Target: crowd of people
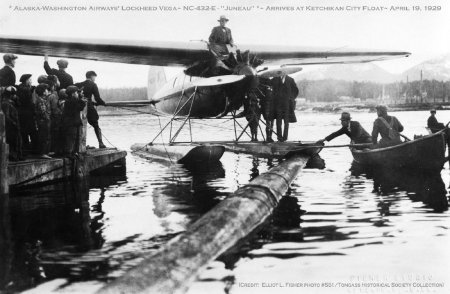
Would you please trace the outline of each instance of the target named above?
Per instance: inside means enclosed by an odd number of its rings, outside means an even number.
[[[9,145],[9,159],[13,161],[23,160],[26,155],[36,155],[42,158],[47,158],[73,155],[77,153],[81,127],[82,127],[81,112],[87,105],[87,113],[88,123],[93,126],[99,143],[99,148],[106,148],[102,140],[101,130],[98,123],[99,117],[94,105],[107,105],[101,98],[95,81],[97,74],[93,71],[86,72],[86,80],[79,83],[74,83],[73,78],[67,71],[68,61],[64,59],[57,60],[58,69],[50,67],[47,56],[45,56],[44,65],[45,74],[41,75],[37,78],[37,85],[33,85],[33,79],[32,74],[24,74],[20,77],[18,86],[16,82],[16,75],[14,71],[17,56],[13,54],[4,54],[3,59],[5,65],[0,71],[0,89],[1,107],[5,117],[5,123],[6,141]]]

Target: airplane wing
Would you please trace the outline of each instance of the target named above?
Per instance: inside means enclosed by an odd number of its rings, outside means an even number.
[[[58,57],[86,59],[110,62],[162,66],[183,66],[187,67],[199,61],[209,60],[212,55],[206,42],[170,42],[115,40],[98,39],[94,40],[83,39],[22,37],[0,36],[0,52],[28,55],[47,55]],[[264,64],[299,65],[345,63],[358,63],[410,56],[410,52],[398,51],[385,51],[355,50],[342,48],[334,49],[300,47],[243,45],[241,51],[248,50],[259,58],[265,60]]]
[[[41,56],[48,54],[49,56],[93,60],[117,63],[135,64],[161,66],[189,66],[200,60],[206,60],[210,58],[211,54],[206,43],[202,42],[161,42],[145,41],[113,40],[99,39],[93,40],[83,39],[20,37],[0,36],[0,52],[27,55]]]
[[[246,48],[259,58],[265,60],[264,64],[277,64],[286,66],[289,65],[305,65],[328,64],[361,63],[391,59],[403,57],[408,57],[411,53],[403,51],[380,50],[353,49],[342,47],[344,48],[335,48],[333,49],[327,48],[276,46],[254,46],[249,45],[245,46],[240,46]]]

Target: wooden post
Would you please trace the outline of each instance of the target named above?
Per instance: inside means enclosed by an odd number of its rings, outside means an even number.
[[[79,144],[77,150],[79,154],[87,153],[86,152],[86,147],[87,127],[87,104],[86,106],[81,113],[82,126],[80,131],[79,138]]]
[[[254,230],[268,218],[278,203],[280,198],[286,193],[291,183],[308,160],[310,156],[302,155],[295,155],[251,181],[224,200],[189,227],[187,231],[171,240],[157,252],[143,261],[124,275],[102,288],[98,293],[182,293],[186,291],[190,283],[205,266]]]
[[[0,110],[0,197],[3,197],[3,195],[7,195],[9,192],[8,169],[8,165],[9,147],[6,142],[5,125],[4,113]]]

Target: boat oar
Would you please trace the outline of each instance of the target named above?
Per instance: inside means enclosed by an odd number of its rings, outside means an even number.
[[[412,141],[412,140],[402,134],[399,133],[399,135],[407,141]]]
[[[292,149],[295,150],[301,150],[311,148],[333,148],[352,147],[368,147],[374,145],[371,143],[362,143],[360,144],[352,144],[334,145],[311,145],[299,146],[300,149]]]
[[[322,148],[332,148],[353,147],[369,147],[373,145],[372,143],[364,143],[362,144],[354,144],[334,145],[327,145],[329,146],[321,145],[312,145],[298,146],[297,148],[289,150],[289,151],[284,157],[286,158],[299,153],[304,153],[308,154],[312,156],[318,153],[319,153]]]

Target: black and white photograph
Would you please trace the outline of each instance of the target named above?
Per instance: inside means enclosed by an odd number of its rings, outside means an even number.
[[[443,0],[208,0],[1,0],[0,5],[0,185],[0,294],[85,293],[290,294],[450,293],[450,193],[450,3]]]

